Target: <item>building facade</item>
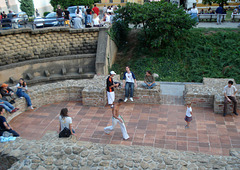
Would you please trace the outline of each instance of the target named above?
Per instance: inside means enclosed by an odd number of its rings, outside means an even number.
[[[0,9],[1,13],[3,11],[5,11],[7,14],[9,10],[13,11],[15,13],[21,12],[20,8],[20,4],[18,0],[0,0]],[[35,11],[37,8],[40,15],[41,16],[43,16],[43,13],[46,12],[52,12],[53,10],[53,8],[50,3],[50,0],[33,0]]]

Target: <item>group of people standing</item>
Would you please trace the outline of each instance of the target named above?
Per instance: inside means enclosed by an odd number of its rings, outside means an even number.
[[[0,98],[0,137],[6,131],[14,136],[19,136],[19,134],[15,131],[12,128],[7,122],[5,117],[3,115],[6,109],[6,111],[11,114],[15,112],[20,109],[19,108],[15,108],[12,104],[16,103],[15,102],[15,95],[20,98],[25,98],[25,99],[30,110],[32,110],[34,109],[32,105],[31,100],[28,94],[27,95],[28,88],[26,83],[23,78],[20,78],[20,79],[17,85],[16,84],[17,90],[15,94],[11,87],[10,89],[6,83],[5,85],[5,83],[1,85],[1,88],[0,93],[1,91]]]

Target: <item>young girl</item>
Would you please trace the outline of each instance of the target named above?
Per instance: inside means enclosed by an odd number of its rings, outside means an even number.
[[[186,124],[185,128],[189,128],[190,123],[192,119],[192,112],[191,103],[189,100],[187,103],[187,109],[186,113],[185,120],[187,122],[187,126]]]
[[[26,81],[25,83],[23,78],[20,78],[19,83],[15,86],[17,87],[17,91],[16,93],[19,98],[25,97],[24,98],[26,99],[27,105],[30,109],[34,109],[32,105],[31,100],[28,94],[26,93],[28,89],[27,86]]]
[[[71,133],[71,135],[74,135],[75,132],[72,128],[72,118],[68,116],[68,110],[67,108],[63,108],[60,113],[59,120],[60,125],[59,128],[60,133],[65,127],[69,129]]]

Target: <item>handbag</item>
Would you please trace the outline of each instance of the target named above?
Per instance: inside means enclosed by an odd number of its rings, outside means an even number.
[[[71,133],[70,128],[69,130],[66,126],[59,134],[59,138],[68,137],[72,134]]]

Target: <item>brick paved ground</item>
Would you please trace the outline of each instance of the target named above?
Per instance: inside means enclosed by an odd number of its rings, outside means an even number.
[[[20,134],[23,138],[32,139],[40,139],[48,130],[57,131],[59,126],[58,118],[61,108],[66,107],[69,109],[70,116],[73,117],[73,125],[79,140],[110,144],[137,145],[146,145],[169,149],[186,150],[190,151],[221,155],[229,155],[229,148],[240,148],[240,117],[228,115],[225,118],[220,115],[214,114],[212,108],[193,108],[193,120],[190,129],[185,129],[184,117],[186,108],[181,105],[164,105],[136,104],[128,103],[124,104],[120,111],[125,120],[130,139],[126,141],[122,140],[122,136],[119,125],[111,135],[105,135],[102,129],[106,126],[111,125],[111,109],[108,107],[90,107],[84,106],[80,103],[72,102],[63,102],[44,106],[31,112],[29,111],[24,113],[13,119],[10,123]]]

